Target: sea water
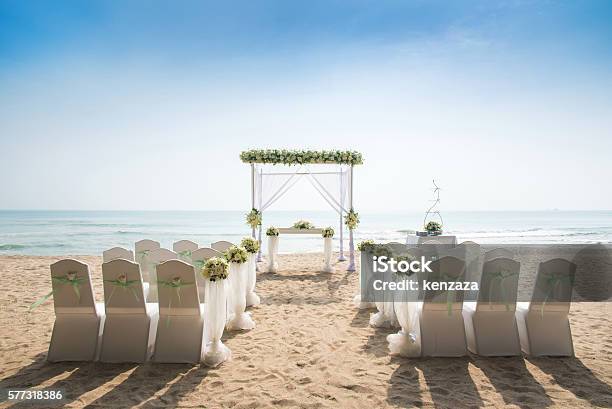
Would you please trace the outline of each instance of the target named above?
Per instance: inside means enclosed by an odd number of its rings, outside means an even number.
[[[100,255],[103,250],[116,246],[133,248],[135,242],[145,238],[159,241],[163,247],[171,248],[174,241],[188,239],[207,247],[214,241],[227,240],[235,243],[252,232],[245,222],[245,212],[235,211],[0,211],[0,254],[59,255]],[[534,211],[530,212],[447,212],[443,213],[445,234],[457,235],[459,241],[472,240],[481,243],[551,244],[556,243],[612,243],[612,211]],[[404,242],[407,233],[399,230],[418,230],[423,224],[423,213],[376,213],[360,212],[361,223],[355,234],[355,242],[367,239]],[[332,226],[336,231],[334,238],[335,250],[339,248],[339,217],[332,212],[310,211],[271,211],[264,214],[262,226],[290,227],[296,220],[303,219],[311,221],[318,227]],[[316,235],[291,235],[281,237],[279,248],[280,253],[323,251],[323,241]],[[344,247],[348,249],[348,231],[344,231]],[[266,243],[264,230],[263,240],[265,249]]]

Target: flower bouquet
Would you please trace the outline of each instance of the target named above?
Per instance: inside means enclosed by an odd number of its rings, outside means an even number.
[[[314,229],[315,227],[311,222],[304,220],[298,220],[293,224],[293,228],[301,230]]]

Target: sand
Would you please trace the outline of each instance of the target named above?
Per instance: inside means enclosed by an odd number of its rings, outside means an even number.
[[[49,265],[61,257],[0,256],[0,389],[12,387],[62,388],[67,396],[65,403],[68,407],[238,407],[361,407],[370,409],[388,407],[438,407],[443,408],[480,407],[612,407],[612,305],[600,303],[574,303],[570,315],[576,358],[483,358],[479,357],[406,359],[389,357],[385,338],[392,331],[370,328],[367,322],[371,311],[357,311],[351,303],[358,286],[357,274],[345,272],[346,263],[337,264],[335,273],[320,273],[322,254],[280,255],[281,270],[278,274],[259,273],[257,289],[263,304],[251,310],[258,327],[248,332],[225,333],[224,342],[233,350],[233,360],[215,369],[189,365],[72,363],[49,364],[45,360],[54,320],[52,301],[29,314],[27,307],[50,288]],[[101,257],[77,256],[92,268],[97,298],[101,301]],[[11,407],[29,407],[21,402]]]

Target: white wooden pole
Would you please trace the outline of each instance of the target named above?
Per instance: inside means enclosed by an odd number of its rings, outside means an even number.
[[[339,237],[340,243],[339,256],[338,261],[345,261],[346,259],[344,256],[343,233],[343,217],[344,199],[343,190],[344,186],[343,181],[343,173],[342,166],[340,166],[340,201],[339,224],[339,231],[340,235]]]
[[[349,228],[349,262],[348,271],[355,271],[354,243],[353,230]],[[349,209],[352,210],[353,208],[353,165],[350,166],[349,183]]]
[[[252,204],[251,208],[254,209],[255,207],[255,166],[252,162],[251,165],[251,204]],[[252,226],[252,236],[255,240],[256,236],[256,228]],[[261,242],[260,245],[261,247]]]

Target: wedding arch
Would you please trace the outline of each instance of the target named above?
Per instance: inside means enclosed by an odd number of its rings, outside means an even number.
[[[252,211],[258,215],[259,223],[252,224],[252,236],[261,242],[262,230],[261,220],[265,211],[288,192],[300,179],[306,178],[315,189],[339,216],[339,234],[340,244],[339,261],[344,261],[343,232],[345,223],[349,230],[349,262],[348,271],[355,271],[354,246],[353,231],[358,223],[358,216],[353,209],[353,166],[363,164],[362,154],[354,151],[328,150],[317,151],[303,150],[280,150],[268,149],[243,151],[240,155],[241,160],[251,165],[251,199]],[[310,165],[320,165],[317,170],[312,170]],[[261,249],[258,255],[258,261],[261,261]],[[276,167],[281,167],[280,172]]]

